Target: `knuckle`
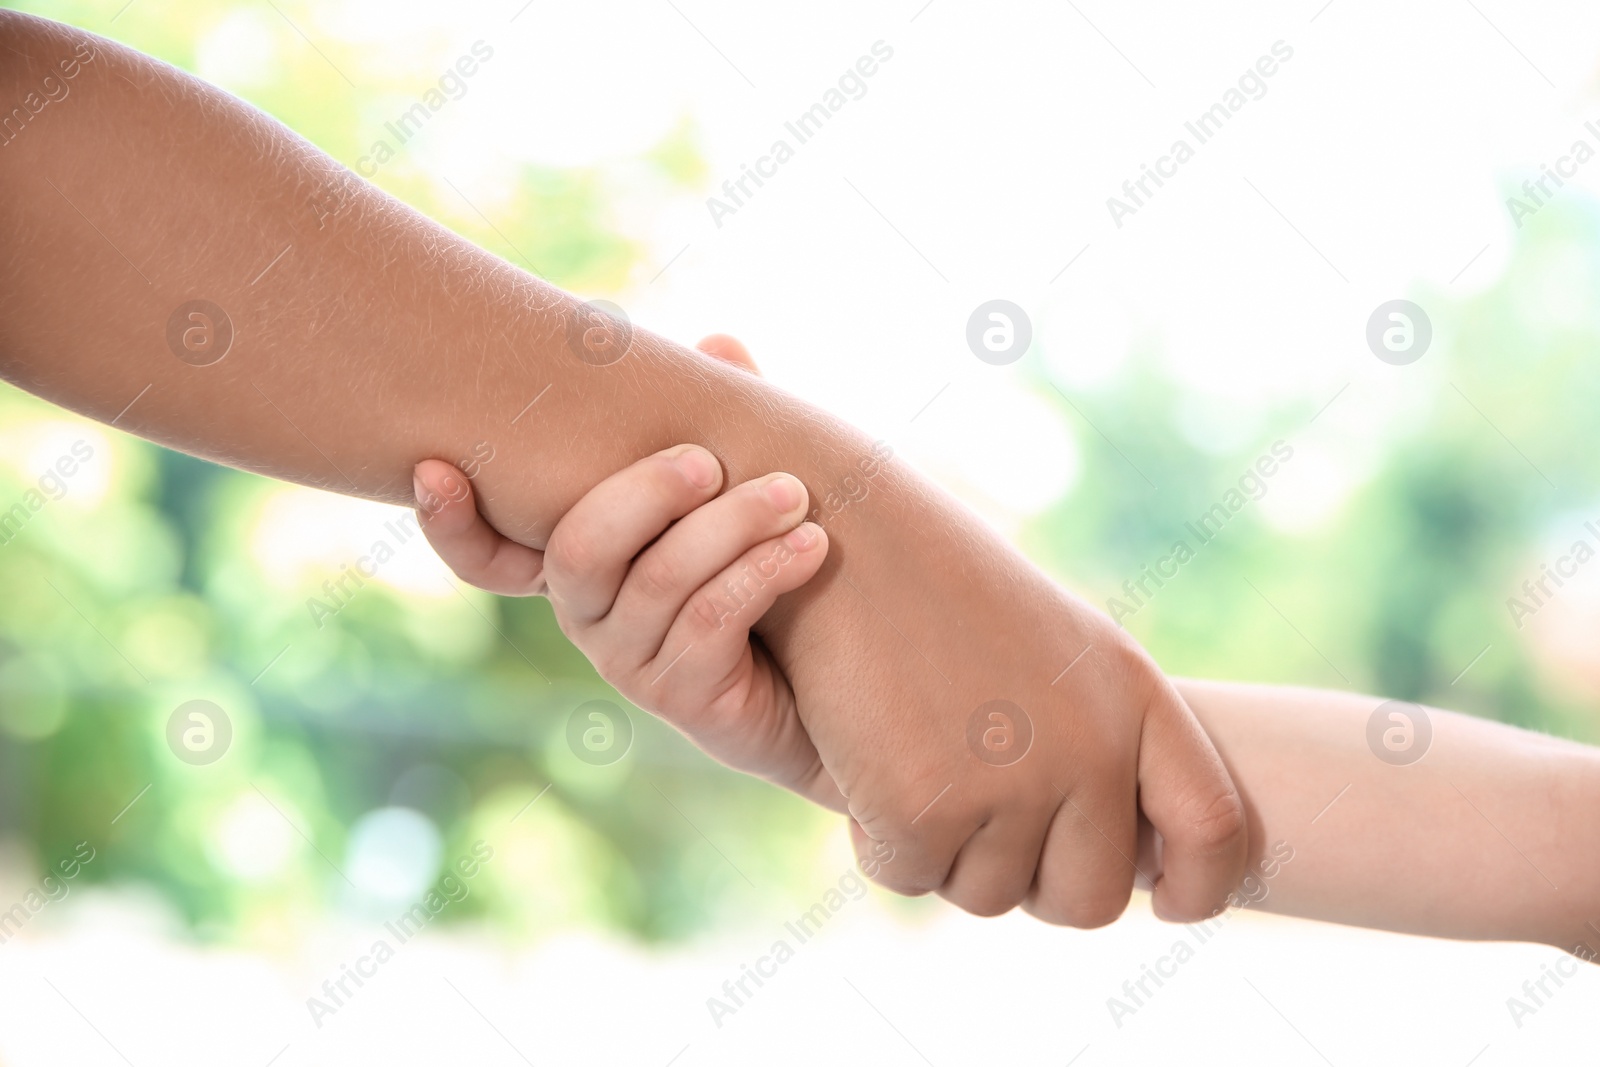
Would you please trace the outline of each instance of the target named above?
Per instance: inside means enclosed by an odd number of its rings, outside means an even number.
[[[898,868],[888,865],[880,865],[875,873],[868,875],[872,882],[882,888],[901,896],[914,897],[926,895],[937,888],[937,880],[924,876],[919,876],[907,865],[903,864]]]
[[[1131,898],[1131,890],[1125,889],[1121,891],[1088,898],[1069,909],[1067,917],[1070,924],[1079,929],[1093,929],[1106,926],[1116,921],[1124,913]]]
[[[1160,676],[1153,664],[1147,651],[1124,630],[1118,627],[1096,640],[1095,653],[1110,676],[1122,684],[1130,684],[1142,680],[1147,683]]]
[[[683,607],[683,612],[688,618],[696,631],[710,633],[721,628],[728,613],[715,593],[697,592]]]
[[[631,670],[623,664],[612,650],[598,647],[585,647],[578,645],[579,649],[590,661],[601,678],[620,692],[628,681]]]
[[[558,527],[549,540],[546,550],[546,569],[570,581],[581,582],[591,577],[597,569],[596,553],[582,534],[565,533]]]
[[[986,918],[1004,915],[1018,906],[1025,898],[1025,890],[989,882],[974,886],[946,886],[939,894],[946,900],[973,915]]]
[[[705,502],[708,492],[690,483],[679,468],[675,460],[658,456],[650,477],[639,486],[641,492],[639,505],[642,511],[658,518],[662,526],[689,513],[693,508]]]
[[[859,868],[868,878],[876,881],[885,867],[896,859],[898,851],[891,842],[859,838],[855,842],[856,852]]]
[[[718,592],[704,590],[695,594],[686,604],[683,610],[696,632],[714,632],[725,626],[729,620],[738,614],[737,609],[727,604]]]
[[[1241,799],[1233,789],[1227,789],[1202,802],[1191,805],[1186,820],[1194,847],[1207,856],[1233,848],[1242,838],[1247,828],[1246,816]]]
[[[679,587],[679,570],[670,559],[659,553],[651,552],[639,558],[631,569],[629,580],[637,593],[647,600],[656,601],[670,599]]]
[[[1103,927],[1115,921],[1124,913],[1131,898],[1131,884],[1099,886],[1072,896],[1064,896],[1046,891],[1030,904],[1029,911],[1037,918],[1050,924],[1081,929],[1093,929]]]
[[[876,884],[903,896],[919,896],[939,890],[945,881],[948,864],[940,863],[914,841],[899,840],[894,843],[894,861],[879,864],[877,873],[871,876]]]
[[[866,843],[857,842],[858,865],[867,878],[876,885],[902,896],[919,896],[938,890],[945,877],[914,840],[903,837],[892,839],[873,839]]]
[[[562,601],[552,593],[550,598],[557,625],[562,634],[589,659],[595,664],[598,671],[600,662],[596,655],[584,648],[583,636],[584,632],[570,615]]]

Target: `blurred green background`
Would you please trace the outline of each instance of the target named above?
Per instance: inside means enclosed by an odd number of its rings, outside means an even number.
[[[609,767],[582,763],[567,745],[568,716],[586,699],[617,699],[560,635],[543,600],[500,600],[440,583],[419,540],[320,628],[305,605],[382,533],[394,513],[225,470],[103,430],[9,389],[0,394],[0,511],[19,499],[80,440],[94,455],[0,552],[0,823],[42,868],[89,840],[99,853],[80,879],[153,887],[203,936],[263,945],[330,907],[395,914],[480,838],[496,855],[449,918],[484,917],[524,937],[584,922],[658,939],[682,936],[734,911],[788,895],[837,834],[834,821],[780,792],[720,769],[636,710],[633,748]],[[1527,546],[1575,540],[1587,515],[1566,514],[1553,501],[1596,498],[1596,465],[1580,443],[1599,409],[1600,216],[1574,195],[1529,222],[1499,283],[1464,302],[1420,292],[1463,399],[1515,395],[1493,424],[1448,390],[1375,451],[1371,474],[1329,521],[1292,535],[1271,529],[1248,507],[1127,625],[1173,672],[1344,687],[1456,708],[1594,742],[1594,678],[1581,657],[1534,663],[1504,603],[1544,559]],[[1261,442],[1225,455],[1197,449],[1179,429],[1181,398],[1148,352],[1118,388],[1078,404],[1127,457],[1062,405],[1085,459],[1083,479],[1020,537],[1030,555],[1099,605],[1154,560],[1266,450]],[[621,288],[638,253],[613,215],[607,169],[523,168],[493,226],[457,197],[442,195],[403,151],[374,178],[387,191],[509,259],[534,261],[554,283],[592,296]],[[453,44],[400,70],[366,64],[356,46],[319,42],[339,68],[360,72],[360,93],[268,9],[252,31],[282,37],[275,62],[230,87],[351,167],[367,152],[373,129],[422,94],[457,53]],[[105,5],[60,1],[17,6],[88,27],[191,70],[196,43],[232,6],[191,1],[180,16],[106,23]],[[225,758],[201,767],[175,759],[165,737],[172,710],[190,699],[212,699],[229,715],[235,735]],[[707,182],[690,124],[628,166],[690,193]],[[1319,410],[1299,403],[1274,414],[1275,436],[1294,444]],[[1579,311],[1557,317],[1537,298],[1555,278]],[[1163,489],[1130,491],[1129,460]],[[1039,395],[1061,402],[1042,376]]]
[[[590,698],[619,699],[560,634],[544,600],[499,600],[425,573],[432,552],[419,537],[403,545],[383,525],[403,513],[272,483],[112,433],[5,386],[0,403],[0,513],[38,486],[39,477],[81,440],[94,454],[0,551],[0,583],[9,595],[0,644],[0,832],[21,842],[42,869],[87,839],[99,853],[77,881],[152,885],[204,935],[270,945],[281,931],[332,906],[395,916],[480,838],[496,852],[447,919],[485,916],[529,936],[578,922],[627,929],[649,939],[679,935],[794,883],[834,826],[798,800],[711,764],[671,731],[633,709],[634,745],[614,764],[582,763],[567,744],[568,715]],[[403,149],[376,177],[384,189],[513,261],[527,255],[558,285],[594,295],[620,286],[637,253],[611,220],[605,172],[525,168],[515,176],[510,210],[496,209],[493,227],[469,205],[423,178]],[[404,70],[382,69],[356,48],[322,43],[340,69],[361,74],[359,95],[269,7],[259,8],[249,33],[278,35],[278,61],[237,91],[351,167],[369,150],[375,130],[419,98],[459,54],[453,40]],[[195,43],[237,10],[233,4],[185,3],[185,15],[108,23],[104,4],[50,2],[19,8],[98,31],[183,68],[195,69]],[[235,735],[226,756],[204,767],[179,762],[167,745],[168,718],[182,702],[210,699],[229,717]],[[396,558],[320,627],[308,604],[381,539],[396,547]],[[699,180],[699,160],[687,126],[634,164],[674,187]],[[720,852],[700,828],[760,826]]]

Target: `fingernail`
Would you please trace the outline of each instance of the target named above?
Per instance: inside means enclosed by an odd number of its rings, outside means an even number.
[[[786,474],[775,474],[763,485],[763,490],[768,500],[782,514],[787,514],[800,506],[803,501],[803,489],[797,480]]]
[[[704,450],[697,447],[688,447],[674,459],[680,470],[693,485],[702,489],[709,488],[717,482],[720,474],[720,468],[716,460]]]
[[[414,474],[413,479],[413,486],[415,499],[418,507],[425,507],[429,494],[423,482],[418,475]]]
[[[789,546],[797,550],[802,550],[809,547],[817,541],[818,528],[814,523],[805,522],[789,533],[785,539]]]

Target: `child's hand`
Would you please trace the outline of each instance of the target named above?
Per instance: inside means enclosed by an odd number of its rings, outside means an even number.
[[[536,593],[548,579],[564,630],[628,696],[674,722],[714,756],[853,816],[857,850],[870,877],[899,893],[931,891],[976,914],[997,914],[1019,904],[1048,921],[1095,927],[1120,915],[1134,881],[1140,809],[1165,839],[1154,898],[1157,914],[1190,921],[1213,914],[1243,873],[1247,841],[1243,810],[1226,770],[1182,699],[1145,653],[1108,620],[1048,581],[954,506],[923,500],[928,488],[885,464],[876,482],[884,507],[905,508],[927,520],[889,535],[859,509],[841,519],[876,564],[871,594],[840,574],[853,597],[793,598],[794,610],[830,615],[834,632],[814,614],[804,647],[780,626],[770,647],[745,635],[780,590],[796,589],[822,565],[823,546],[800,552],[731,618],[711,600],[736,557],[747,567],[803,514],[803,503],[774,526],[752,529],[753,489],[743,485],[712,505],[717,478],[697,497],[683,468],[671,482],[659,455],[615,477],[658,493],[641,503],[595,490],[557,525],[546,556],[501,538],[475,511],[467,482],[449,465],[430,461],[417,467],[418,498],[433,515],[423,526],[444,561],[469,582],[501,592]],[[694,523],[720,559],[696,559],[694,574],[645,569],[657,548],[678,542],[676,525],[634,560],[656,531],[688,512],[722,514],[715,530]],[[992,761],[973,736],[986,707],[998,698],[1011,703],[1037,752],[1027,759]],[[633,611],[659,644],[640,648],[606,624]],[[862,635],[889,631],[899,640],[893,654],[861,657]],[[912,619],[956,611],[945,628],[919,627],[915,643],[890,616]],[[713,355],[749,366],[738,343],[717,338]],[[575,527],[580,509],[593,511],[594,527]]]
[[[455,467],[442,460],[424,460],[414,468],[414,490],[425,535],[436,552],[458,577],[485,591],[504,596],[530,596],[544,593],[544,553],[505,538],[477,513],[469,480]],[[714,334],[699,341],[697,350],[759,376],[758,367],[742,342],[728,335]]]
[[[641,460],[592,489],[556,524],[540,566],[506,566],[503,554],[480,552],[488,526],[478,517],[464,478],[454,476],[460,489],[429,518],[428,537],[465,580],[484,587],[523,588],[548,595],[562,630],[624,697],[673,724],[709,754],[736,769],[760,775],[837,809],[843,803],[800,722],[790,685],[749,631],[779,596],[812,578],[827,554],[827,537],[817,524],[802,521],[809,501],[803,484],[787,474],[774,474],[742,484],[719,497],[723,474],[715,457],[698,446],[682,445]]]
[[[477,513],[468,479],[440,460],[418,465],[417,490],[425,511],[424,530],[441,558],[469,583],[505,595],[547,594],[563,631],[624,697],[677,727],[708,753],[737,769],[767,778],[840,811],[844,803],[798,718],[792,690],[763,647],[748,632],[780,595],[801,585],[816,573],[827,553],[826,534],[814,523],[802,522],[809,501],[803,484],[787,474],[775,474],[737,486],[718,498],[723,476],[716,458],[700,447],[685,444],[648,457],[594,487],[559,521],[543,554],[502,539]],[[736,341],[712,338],[701,346],[742,364],[749,359]]]

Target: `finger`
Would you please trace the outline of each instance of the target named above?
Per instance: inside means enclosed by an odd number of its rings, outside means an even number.
[[[818,755],[807,769],[790,780],[788,787],[797,794],[830,811],[841,813],[847,813],[847,803],[838,785]],[[799,723],[799,729],[804,733],[804,723]],[[805,742],[810,743],[809,733]]]
[[[854,846],[864,871],[873,855],[892,857],[892,862],[881,860],[869,875],[876,884],[902,895],[917,896],[940,889],[947,881],[959,849],[981,826],[981,818],[960,808],[949,795],[954,783],[947,780],[942,786],[924,778],[922,782],[892,790],[881,799],[866,800],[858,793],[847,800],[847,809],[852,817]]]
[[[749,694],[731,706],[718,700],[727,690],[729,680],[746,677],[752,652],[748,631],[782,594],[797,588],[814,576],[826,557],[827,537],[821,527],[807,521],[788,533],[752,547],[691,594],[674,618],[647,668],[650,684],[664,703],[702,709],[709,715],[737,714],[750,704],[760,705],[769,694]],[[720,723],[689,720],[677,724],[690,732],[721,727]],[[685,669],[674,676],[671,669],[692,654]]]
[[[456,467],[439,460],[424,460],[414,467],[414,486],[421,529],[438,556],[458,577],[476,587],[504,596],[530,596],[543,591],[543,553],[505,538],[478,514],[470,482]]]
[[[859,869],[874,883],[906,896],[920,896],[930,890],[923,888],[897,887],[895,875],[901,873],[905,866],[903,861],[898,869],[892,865],[902,858],[899,850],[888,841],[872,838],[853,815],[848,816],[852,845],[856,855]]]
[[[748,584],[755,572],[749,568],[782,563],[779,548],[761,544],[796,528],[805,515],[809,499],[803,485],[791,475],[779,473],[744,483],[686,515],[634,560],[612,607],[596,630],[617,645],[632,644],[639,663],[656,656],[662,641],[692,596],[723,572],[739,569],[736,563],[745,553],[754,553],[760,560],[747,559],[737,578]]]
[[[717,359],[740,367],[753,375],[760,376],[759,368],[743,343],[736,338],[726,334],[713,334],[704,338],[696,345],[697,349]]]
[[[1064,795],[1045,836],[1035,883],[1029,893],[1026,911],[1043,921],[1085,929],[1101,927],[1117,919],[1127,907],[1136,875],[1137,824],[1136,801],[1131,789],[1104,798]]]
[[[938,892],[940,896],[971,914],[988,917],[1004,914],[1025,901],[1033,884],[1046,833],[1044,820],[991,820],[970,837],[957,854],[946,881]]]
[[[1163,683],[1146,712],[1139,755],[1140,805],[1162,840],[1162,871],[1155,885],[1153,904],[1157,916],[1174,921],[1196,921],[1215,915],[1242,881],[1247,861],[1248,833],[1243,804],[1218,754],[1185,703],[1169,683]]]
[[[609,612],[634,557],[669,525],[713,497],[723,480],[720,466],[709,452],[695,445],[679,445],[643,459],[600,483],[569,510],[553,530],[546,547],[544,567],[550,596],[564,625],[585,628]]]

